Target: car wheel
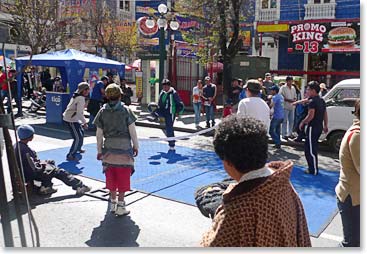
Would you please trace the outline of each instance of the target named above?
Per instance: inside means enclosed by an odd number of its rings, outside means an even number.
[[[335,152],[339,152],[340,146],[345,132],[339,131],[331,134],[329,138],[329,146],[331,150]]]

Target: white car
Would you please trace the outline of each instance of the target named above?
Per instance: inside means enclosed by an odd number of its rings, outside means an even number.
[[[323,133],[320,138],[321,141],[326,141],[331,149],[336,152],[339,151],[340,145],[345,132],[352,124],[353,120],[355,117],[352,113],[356,100],[360,98],[360,79],[348,79],[340,82],[335,85],[323,98],[326,102],[328,117],[328,133]]]

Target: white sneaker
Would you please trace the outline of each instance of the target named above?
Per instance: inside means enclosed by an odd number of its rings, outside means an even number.
[[[78,187],[76,191],[76,195],[84,195],[85,193],[90,191],[91,189],[91,187],[85,186],[85,185],[81,187]]]
[[[57,189],[55,189],[51,187],[49,187],[41,186],[39,190],[39,194],[46,195],[51,194],[57,192]]]
[[[115,213],[117,208],[117,205],[116,200],[115,202],[111,202],[110,205],[110,211],[111,213]]]
[[[115,215],[120,216],[128,215],[131,212],[127,210],[125,206],[125,202],[121,201],[118,201],[117,206],[115,213]]]

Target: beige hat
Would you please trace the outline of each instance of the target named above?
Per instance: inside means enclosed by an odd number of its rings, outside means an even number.
[[[88,83],[86,82],[82,82],[78,84],[78,86],[77,93],[81,94],[84,90],[90,89],[90,87]]]
[[[122,94],[122,90],[121,89],[117,84],[113,83],[111,84],[109,84],[105,90],[105,95],[109,98],[117,98]]]

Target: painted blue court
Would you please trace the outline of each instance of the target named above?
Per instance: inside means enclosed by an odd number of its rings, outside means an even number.
[[[140,146],[139,155],[136,160],[135,169],[136,170],[131,180],[133,189],[189,204],[195,205],[194,192],[200,187],[212,183],[221,181],[228,177],[222,166],[221,162],[214,152],[184,147],[180,146],[176,146],[176,152],[168,151],[168,147],[166,142],[157,142],[145,140],[140,140]],[[310,234],[317,237],[329,223],[337,213],[336,198],[334,189],[338,181],[339,172],[320,170],[318,177],[302,173],[304,169],[295,165],[291,177],[291,181],[302,201],[305,211],[309,228]],[[74,174],[80,174],[84,176],[103,181],[106,179],[102,171],[101,162],[96,160],[96,144],[90,144],[83,147],[87,150],[79,162],[66,162],[65,157],[70,147],[68,147],[41,152],[39,153],[40,159],[55,159],[59,162],[64,160],[59,166]]]

